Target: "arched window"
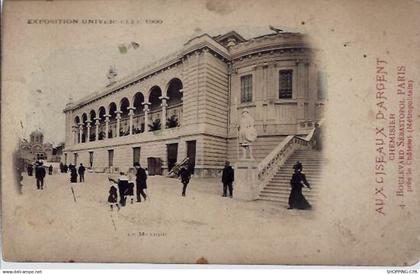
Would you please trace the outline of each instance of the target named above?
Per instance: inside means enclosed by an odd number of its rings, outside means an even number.
[[[96,112],[93,110],[91,110],[89,116],[91,123],[90,122],[91,127],[89,139],[91,141],[95,141],[96,137],[96,131],[93,126],[95,125]]]
[[[129,135],[130,130],[129,129],[129,109],[130,104],[128,99],[124,97],[120,102],[121,117],[120,126],[120,136],[124,136]]]
[[[104,127],[106,111],[105,106],[104,108],[103,106],[99,108],[98,113],[98,117],[100,118],[99,123],[100,121],[99,127],[98,140],[102,140],[105,139],[106,134],[105,131],[105,127]]]
[[[162,108],[161,103],[161,99],[158,98],[162,96],[162,92],[161,90],[158,86],[154,86],[150,91],[149,99],[151,115],[150,113],[150,124],[148,125],[151,132],[152,131],[161,129],[161,120],[160,122],[161,116],[160,111]]]
[[[144,97],[142,93],[138,92],[134,95],[133,100],[134,113],[133,124],[133,133],[136,134],[143,132],[144,132],[145,127],[144,122],[144,106],[141,104],[144,103]]]
[[[167,102],[167,119],[166,124],[167,128],[171,128],[176,127],[180,125],[180,121],[182,110],[182,100],[183,94],[181,91],[183,87],[182,81],[177,78],[175,78],[170,81],[168,85],[167,96],[169,98]]]
[[[110,120],[109,125],[108,138],[112,138],[116,136],[116,116],[117,106],[113,101],[109,106],[109,110]]]

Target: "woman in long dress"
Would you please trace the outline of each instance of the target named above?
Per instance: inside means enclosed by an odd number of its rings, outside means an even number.
[[[289,208],[287,209],[303,209],[301,210],[310,209],[312,207],[302,194],[302,189],[304,185],[310,189],[311,187],[309,183],[307,182],[306,177],[302,172],[303,167],[301,163],[298,161],[294,166],[294,174],[293,174],[290,182],[291,186],[291,192],[289,198]]]

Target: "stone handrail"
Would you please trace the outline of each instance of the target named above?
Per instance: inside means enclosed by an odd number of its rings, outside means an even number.
[[[268,179],[272,177],[273,173],[277,171],[278,167],[283,164],[292,153],[299,147],[305,146],[309,146],[310,142],[303,139],[295,135],[289,135],[268,155],[259,163],[258,168],[258,180],[264,184],[268,181]]]
[[[294,135],[289,135],[269,154],[259,163],[258,168],[258,180],[260,183],[260,190],[262,190],[274,174],[278,170],[279,166],[283,165],[289,157],[296,149],[304,147],[312,147],[314,137],[315,127],[305,137],[301,137]],[[323,121],[319,122],[321,127]]]

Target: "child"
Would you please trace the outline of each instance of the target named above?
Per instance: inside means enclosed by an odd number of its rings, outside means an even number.
[[[118,192],[117,188],[113,183],[110,188],[109,190],[108,203],[110,204],[110,208],[112,212],[113,210],[114,203],[119,211],[120,209],[118,202]],[[112,181],[109,177],[110,181],[110,182],[114,182]]]
[[[109,177],[108,179],[113,182],[117,184],[120,198],[120,204],[123,208],[126,204],[126,198],[129,186],[128,177],[123,173],[125,172],[120,172],[120,175],[117,181]]]

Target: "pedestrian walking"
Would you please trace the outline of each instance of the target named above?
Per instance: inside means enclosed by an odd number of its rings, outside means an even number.
[[[84,167],[82,163],[80,163],[80,165],[78,169],[79,178],[80,182],[84,182],[85,167]]]
[[[136,192],[137,202],[141,202],[141,195],[146,201],[147,197],[147,196],[145,192],[145,189],[147,189],[147,175],[145,169],[142,168],[139,163],[135,163],[136,173]]]
[[[227,161],[225,162],[225,166],[222,173],[223,193],[223,197],[227,197],[227,189],[229,189],[229,197],[232,198],[233,196],[233,189],[234,175],[234,171],[232,167],[231,168],[230,163],[231,162]]]
[[[291,186],[291,192],[289,196],[289,205],[288,209],[300,209],[304,210],[307,209],[311,209],[311,205],[309,203],[305,198],[302,193],[302,189],[304,185],[310,189],[311,189],[311,185],[307,182],[305,174],[302,173],[303,166],[299,161],[293,166],[294,170],[294,174],[293,174],[290,182]]]
[[[69,164],[70,176],[70,182],[73,183],[77,183],[77,171],[75,166],[71,164]]]
[[[53,170],[53,166],[51,164],[48,168],[48,174],[51,175],[52,175]]]
[[[182,194],[182,196],[186,196],[186,190],[189,183],[191,177],[190,166],[188,162],[179,170],[178,176],[180,177],[180,178],[183,185]]]
[[[36,179],[37,189],[41,189],[42,190],[44,186],[44,178],[46,174],[45,168],[43,167],[43,163],[39,161],[36,163],[35,170],[35,175]]]

